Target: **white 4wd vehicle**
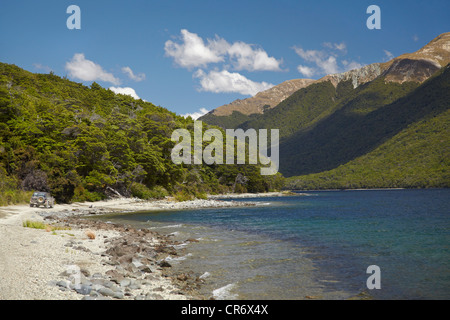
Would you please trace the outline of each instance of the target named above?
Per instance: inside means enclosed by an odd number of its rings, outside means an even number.
[[[30,207],[34,207],[34,206],[38,207],[42,205],[43,206],[47,208],[53,208],[55,203],[55,201],[51,194],[47,192],[34,192],[31,198],[30,203]]]

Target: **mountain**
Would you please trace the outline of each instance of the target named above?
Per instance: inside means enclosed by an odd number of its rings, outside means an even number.
[[[450,33],[445,33],[438,36],[425,46],[416,52],[404,54],[389,61],[384,63],[374,63],[361,68],[352,70],[342,73],[326,75],[322,78],[317,80],[307,79],[298,79],[288,80],[267,90],[261,92],[252,97],[242,100],[238,99],[230,103],[219,107],[198,119],[207,123],[225,128],[235,128],[240,126],[245,122],[250,121],[269,110],[275,107],[294,93],[300,89],[305,88],[312,84],[330,81],[336,87],[340,82],[350,80],[354,88],[371,81],[380,76],[383,76],[387,82],[395,82],[399,83],[408,82],[423,82],[443,66],[447,65],[450,61],[449,53],[450,49]]]
[[[352,80],[354,88],[360,85],[373,80],[379,76],[383,76],[387,82],[394,82],[401,83],[410,81],[417,82],[423,82],[438,70],[450,63],[450,32],[441,34],[416,52],[403,54],[385,63],[376,63],[342,73],[327,75],[317,81],[331,81],[335,87],[341,81]]]
[[[295,79],[293,80],[289,80],[282,83],[267,90],[258,93],[253,97],[242,100],[238,99],[229,104],[216,108],[212,113],[217,116],[226,116],[231,115],[233,111],[237,111],[243,114],[248,115],[256,113],[262,114],[265,106],[272,108],[298,90],[307,86],[316,80],[309,79]]]
[[[386,63],[382,64],[382,68],[385,69],[383,76],[389,81],[402,83],[406,81],[415,81],[422,82],[427,79],[439,69],[450,63],[450,32],[439,35],[425,46],[414,53],[406,53]]]
[[[443,157],[449,154],[438,150],[444,146],[445,150],[449,150],[448,129],[448,111],[450,104],[449,64],[450,60],[450,33],[444,33],[431,41],[418,51],[404,54],[384,63],[376,63],[343,73],[328,75],[298,90],[275,106],[260,114],[252,114],[235,126],[245,129],[280,128],[280,171],[286,176],[297,176],[290,179],[290,185],[302,188],[306,185],[320,187],[322,181],[333,181],[341,187],[370,185],[364,182],[369,166],[382,163],[378,168],[378,176],[390,177],[384,180],[374,179],[369,187],[388,187],[397,185],[414,186],[437,186],[448,185],[448,164]],[[407,159],[396,151],[399,139],[410,146],[408,152],[412,158]],[[336,179],[337,173],[351,175],[352,179]],[[427,162],[438,171],[423,170]],[[425,181],[422,176],[425,171],[429,174],[431,181]],[[387,158],[395,164],[395,169],[385,163]],[[410,160],[415,160],[423,166],[411,166]],[[439,124],[435,132],[427,125]],[[417,184],[405,182],[404,179],[417,182]],[[231,115],[241,120],[235,112]],[[443,177],[447,177],[447,183],[442,182]],[[416,125],[421,131],[412,130]],[[222,117],[222,123],[226,123],[226,117]],[[390,175],[382,170],[390,170]],[[419,140],[424,143],[412,143]],[[440,179],[431,178],[440,175]],[[312,183],[300,183],[308,180]],[[328,187],[331,183],[322,183]],[[421,148],[427,143],[427,148]],[[444,138],[439,141],[436,137]],[[435,163],[442,163],[441,167]],[[405,171],[409,172],[406,178]]]
[[[288,176],[309,174],[327,171],[345,164],[372,151],[415,123],[434,117],[438,117],[450,108],[450,68],[445,67],[439,73],[422,84],[415,87],[416,83],[407,82],[401,85],[392,83],[385,83],[383,76],[363,86],[359,87],[354,98],[345,103],[338,105],[333,113],[304,130],[300,130],[285,138],[280,144],[280,171]],[[382,98],[393,95],[400,98],[388,99]]]
[[[199,118],[199,120],[204,121],[210,124],[220,126],[224,128],[231,128],[250,119],[250,115],[261,114],[277,105],[296,91],[309,85],[316,81],[311,79],[295,79],[291,80],[288,80],[267,90],[258,93],[253,97],[241,100],[241,99],[236,100],[228,104],[218,107],[207,114]]]

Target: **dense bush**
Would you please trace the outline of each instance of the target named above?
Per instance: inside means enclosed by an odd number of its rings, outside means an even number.
[[[193,119],[179,116],[163,108],[141,100],[136,100],[129,96],[117,94],[94,83],[88,87],[51,74],[34,74],[12,65],[0,63],[0,173],[4,179],[0,184],[0,192],[17,192],[14,190],[50,190],[60,204],[75,201],[95,201],[110,195],[134,196],[146,199],[156,199],[179,192],[182,185],[190,195],[203,197],[207,193],[225,192],[232,189],[234,177],[240,172],[233,165],[214,166],[175,165],[171,159],[171,150],[175,144],[170,137],[175,129],[183,128],[193,132]],[[252,182],[266,179],[260,176],[258,166],[246,165],[240,167]]]

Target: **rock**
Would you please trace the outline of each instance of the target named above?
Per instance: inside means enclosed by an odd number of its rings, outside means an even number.
[[[95,290],[91,290],[90,295],[90,296],[95,298],[96,297],[102,296]]]
[[[126,278],[122,280],[121,279],[120,283],[119,283],[121,287],[127,287],[131,284],[131,280]]]
[[[98,293],[104,296],[113,297],[116,293],[112,290],[109,288],[103,287],[98,290]]]
[[[162,268],[172,267],[171,264],[170,265],[167,261],[163,260],[159,263],[159,266],[164,267]]]
[[[100,286],[109,288],[113,286],[114,284],[113,282],[106,279],[91,279],[93,287],[94,286]]]
[[[164,300],[164,299],[161,295],[153,293],[149,293],[145,296],[145,300]]]
[[[95,291],[91,291],[90,295],[87,295],[82,298],[82,300],[111,300],[110,298],[102,296],[102,295]]]
[[[146,273],[152,273],[152,271],[150,267],[146,265],[144,265],[140,268],[139,269],[140,271]]]
[[[188,277],[187,275],[183,273],[184,274],[181,274],[177,275],[177,279],[181,281],[185,281],[189,278]]]
[[[166,291],[162,287],[154,289],[155,283],[152,279],[158,279],[162,276],[181,286],[186,287],[190,286],[193,279],[187,274],[172,275],[170,270],[163,271],[162,275],[158,274],[161,269],[173,267],[170,263],[163,259],[168,256],[178,256],[178,249],[189,242],[197,242],[197,239],[189,239],[184,242],[174,241],[167,237],[159,235],[146,229],[136,229],[128,227],[93,221],[78,221],[67,225],[92,230],[112,230],[123,233],[118,237],[114,236],[107,238],[103,235],[96,235],[106,246],[103,252],[97,254],[102,256],[102,265],[112,268],[103,274],[98,272],[91,275],[90,271],[77,265],[68,266],[62,281],[53,281],[52,284],[63,290],[73,290],[78,293],[83,300],[94,300],[113,299],[158,300],[163,299],[162,294],[158,294],[157,290]],[[74,250],[90,251],[82,245],[87,242],[70,240],[64,245]],[[65,217],[66,221],[72,218]]]
[[[141,289],[141,285],[136,281],[132,281],[130,285],[129,286],[130,289],[133,290]]]
[[[120,256],[117,260],[121,265],[126,265],[131,263],[133,258],[133,254],[128,254]]]
[[[89,277],[90,275],[90,271],[85,268],[80,268],[80,271],[85,277]]]
[[[56,286],[58,286],[64,288],[69,288],[69,282],[65,280],[61,280],[61,281],[56,282]]]
[[[91,291],[92,289],[90,285],[88,285],[82,284],[82,285],[76,288],[75,289],[76,292],[83,295],[88,295]]]
[[[105,273],[111,278],[111,281],[113,281],[117,283],[121,283],[119,282],[124,279],[124,276],[121,274],[116,270],[109,270]]]
[[[143,265],[140,260],[141,259],[133,258],[132,257],[132,262],[131,262],[133,266],[139,269],[139,268],[143,266]]]
[[[83,246],[79,245],[80,246],[73,246],[73,249],[87,252],[91,252],[89,249]]]

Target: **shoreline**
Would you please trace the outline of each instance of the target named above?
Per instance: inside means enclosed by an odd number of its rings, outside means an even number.
[[[35,208],[28,205],[13,205],[0,208],[0,300],[74,300],[85,299],[100,300],[104,299],[169,300],[187,300],[210,299],[199,294],[197,290],[204,280],[194,273],[174,274],[165,258],[181,255],[183,245],[195,240],[189,239],[183,244],[148,229],[135,229],[128,226],[103,222],[84,218],[100,215],[158,210],[179,210],[209,208],[219,208],[258,205],[254,202],[238,201],[223,201],[216,198],[238,198],[235,196],[220,195],[204,200],[194,200],[182,202],[176,202],[168,200],[146,201],[130,198],[119,198],[102,201],[55,205],[55,208]],[[59,229],[53,230],[37,229],[24,227],[23,222],[28,221],[45,223]],[[286,195],[281,193],[251,194],[252,197]],[[250,196],[242,194],[242,198]]]
[[[0,220],[0,300],[78,300],[82,299],[93,300],[115,299],[154,300],[190,300],[203,299],[195,293],[195,287],[200,284],[195,278],[171,274],[170,265],[163,263],[166,256],[179,254],[173,247],[178,244],[164,236],[149,230],[138,230],[122,225],[112,224],[86,219],[81,215],[65,216],[60,217],[56,214],[41,216],[43,210],[21,210],[20,206],[15,206],[18,211]],[[44,223],[58,228],[54,231],[24,227],[22,222],[27,220]]]

